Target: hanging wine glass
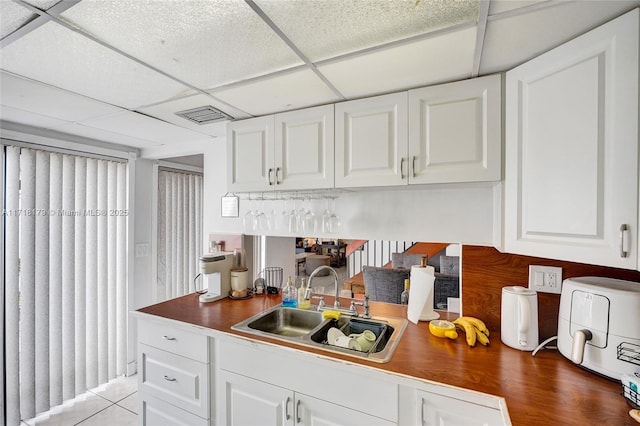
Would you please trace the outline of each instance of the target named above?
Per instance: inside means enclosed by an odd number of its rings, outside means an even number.
[[[302,217],[302,229],[305,234],[310,235],[315,233],[315,215],[311,208],[311,198],[309,195],[306,199],[306,208],[304,208],[304,213]]]
[[[325,209],[322,214],[322,232],[325,233],[330,233],[330,226],[331,212],[329,208],[329,204],[330,198],[326,196],[325,201]]]
[[[340,232],[341,222],[340,217],[335,213],[334,206],[331,210],[331,212],[329,220],[329,232],[332,233],[338,233]],[[333,203],[334,198],[331,198],[331,202]]]
[[[243,223],[244,229],[246,234],[252,234],[255,230],[255,220],[254,214],[252,209],[253,205],[252,206],[253,201],[251,198],[251,193],[248,196],[248,204],[249,208],[243,217]]]

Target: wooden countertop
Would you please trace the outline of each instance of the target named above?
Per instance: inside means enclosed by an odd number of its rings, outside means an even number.
[[[332,357],[382,370],[483,392],[505,398],[513,425],[639,425],[627,414],[631,408],[621,394],[620,384],[579,368],[553,350],[541,350],[533,358],[530,352],[522,352],[503,345],[497,332],[491,332],[491,346],[468,348],[463,333],[455,340],[437,338],[429,333],[427,321],[415,325],[410,322],[390,362],[382,364],[336,354]],[[138,312],[167,318],[207,328],[325,355],[327,352],[231,330],[230,326],[281,302],[280,297],[263,295],[244,300],[233,300],[226,298],[216,302],[205,304],[199,303],[197,294],[190,294],[179,298],[142,308]],[[371,315],[405,317],[403,306],[371,302]],[[333,302],[332,297],[326,297],[328,305]]]

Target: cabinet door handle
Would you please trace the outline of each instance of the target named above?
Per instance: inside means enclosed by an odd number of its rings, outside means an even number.
[[[300,403],[301,403],[300,399],[298,399],[296,405],[296,421],[297,423],[301,423],[300,410]]]
[[[273,185],[272,178],[272,176],[273,168],[269,168],[268,173],[268,181],[270,186]]]
[[[163,339],[166,340],[171,341],[175,341],[176,339],[175,337],[167,336],[168,335],[163,335]]]
[[[412,159],[412,177],[415,178],[416,176],[416,169],[415,164],[417,157],[418,156],[413,156]]]
[[[405,179],[404,168],[405,159],[403,156],[401,159],[400,169],[401,175],[401,179]]]
[[[281,180],[280,182],[279,177],[280,167],[277,167],[275,173],[275,181],[276,185],[277,185],[281,184]]]
[[[289,404],[291,400],[288,396],[285,402],[285,416],[286,420],[290,420],[291,417],[289,413]]]
[[[628,241],[628,237],[626,240],[625,236],[629,230],[629,226],[626,224],[622,224],[620,227],[620,257],[624,258],[628,257],[629,252]]]
[[[166,381],[170,381],[172,382],[176,381],[176,378],[171,377],[166,375],[163,376],[163,377]]]

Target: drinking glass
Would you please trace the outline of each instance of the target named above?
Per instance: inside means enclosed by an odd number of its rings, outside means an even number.
[[[298,212],[296,209],[295,205],[296,201],[295,198],[292,198],[292,209],[289,215],[288,216],[288,229],[290,233],[298,233],[299,227],[299,221]]]
[[[243,223],[244,229],[246,234],[252,234],[255,230],[255,218],[253,210],[253,202],[256,201],[251,199],[251,195],[248,196],[249,207],[247,211],[243,217]]]
[[[331,233],[330,228],[331,212],[329,206],[330,197],[326,197],[325,200],[326,204],[325,205],[325,210],[323,211],[322,218],[322,232],[325,233]]]
[[[302,231],[306,234],[315,234],[315,215],[311,208],[311,198],[307,196],[306,201],[306,208],[304,208],[304,213],[301,220],[302,224]]]
[[[332,207],[329,219],[329,233],[339,233],[341,225],[340,217],[336,214],[334,209]],[[331,198],[331,203],[333,203],[333,198]]]
[[[268,219],[264,211],[264,204],[265,202],[264,197],[260,201],[260,210],[256,209],[255,214],[254,223],[254,227],[257,232],[263,232],[268,230]]]

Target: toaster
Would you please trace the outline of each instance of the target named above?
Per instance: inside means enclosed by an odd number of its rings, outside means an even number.
[[[578,277],[564,280],[561,293],[558,323],[558,350],[565,357],[582,367],[618,381],[623,374],[632,374],[636,371],[640,371],[640,283],[600,277]]]

